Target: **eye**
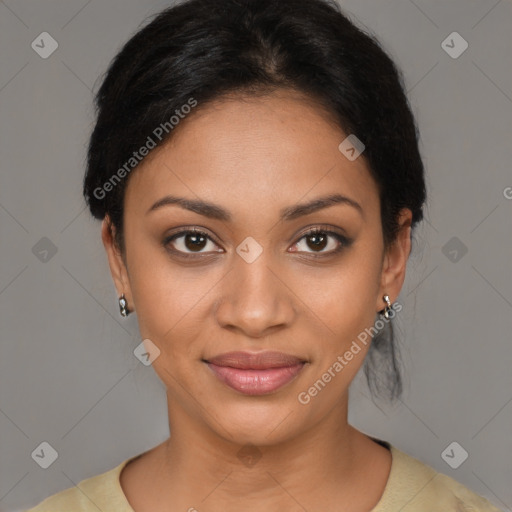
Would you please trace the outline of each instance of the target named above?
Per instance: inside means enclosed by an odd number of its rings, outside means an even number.
[[[186,257],[209,252],[222,252],[222,250],[215,250],[216,244],[208,234],[200,230],[193,228],[194,229],[183,230],[168,237],[163,241],[163,245],[171,251]]]
[[[343,249],[351,244],[353,241],[338,233],[326,228],[320,227],[316,227],[304,233],[299,240],[294,246],[296,249],[290,252],[308,252],[316,257],[338,253]],[[218,246],[206,232],[196,228],[183,230],[165,238],[163,244],[168,250],[185,258],[214,252],[217,253],[223,252],[223,249],[214,249]],[[309,247],[313,251],[307,251]]]
[[[331,230],[320,227],[315,227],[304,234],[294,246],[294,247],[298,248],[291,252],[309,252],[313,254],[318,253],[319,256],[328,255],[340,252],[344,248],[349,246],[352,242],[351,240],[344,236]],[[312,251],[308,251],[307,248],[313,249]]]

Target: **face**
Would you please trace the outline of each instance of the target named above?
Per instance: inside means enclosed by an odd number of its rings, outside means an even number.
[[[168,143],[152,152],[133,173],[126,188],[124,217],[125,259],[121,258],[104,223],[103,236],[118,293],[125,293],[130,309],[136,311],[142,339],[148,339],[161,351],[152,366],[167,388],[171,431],[181,425],[204,429],[230,441],[263,445],[292,438],[345,409],[349,384],[362,364],[369,345],[358,342],[359,351],[345,358],[362,332],[374,325],[376,313],[384,308],[383,293],[395,301],[402,286],[409,252],[410,210],[403,211],[403,228],[394,248],[384,251],[378,191],[362,156],[351,162],[337,148],[346,136],[319,107],[292,92],[281,91],[265,97],[224,99],[208,105],[184,120]],[[287,355],[275,356],[257,358],[269,350]],[[216,358],[230,352],[246,352],[230,357]]]

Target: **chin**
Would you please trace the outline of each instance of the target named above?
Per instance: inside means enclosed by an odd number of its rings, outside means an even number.
[[[286,401],[276,401],[272,403],[257,403],[240,404],[228,406],[225,402],[220,412],[214,413],[214,417],[219,418],[219,423],[210,424],[217,434],[228,442],[243,446],[247,445],[264,446],[269,446],[288,441],[297,435],[300,428],[295,406],[291,403],[287,405]]]

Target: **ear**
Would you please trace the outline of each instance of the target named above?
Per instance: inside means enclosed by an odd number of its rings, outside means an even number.
[[[396,239],[386,252],[383,259],[383,265],[381,275],[381,280],[376,307],[377,312],[383,310],[387,303],[383,299],[383,295],[387,294],[392,304],[396,300],[402,288],[406,273],[406,266],[411,248],[411,229],[412,213],[410,209],[404,207],[399,214],[399,230]]]
[[[134,311],[133,302],[128,272],[125,261],[115,240],[115,228],[112,224],[110,219],[107,215],[102,222],[101,234],[102,240],[107,254],[111,275],[116,288],[118,297],[124,294],[128,304],[129,311]]]

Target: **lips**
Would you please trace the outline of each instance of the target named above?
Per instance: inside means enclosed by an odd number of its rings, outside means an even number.
[[[248,395],[261,395],[273,392],[290,382],[301,371],[305,364],[305,360],[289,354],[268,351],[259,353],[239,352],[232,352],[219,355],[204,361],[218,379],[233,389]]]
[[[236,368],[245,370],[250,369],[258,370],[262,369],[281,368],[293,366],[306,361],[292,355],[279,352],[272,352],[268,351],[259,353],[239,352],[233,352],[227,353],[208,359],[208,362],[220,366]]]

